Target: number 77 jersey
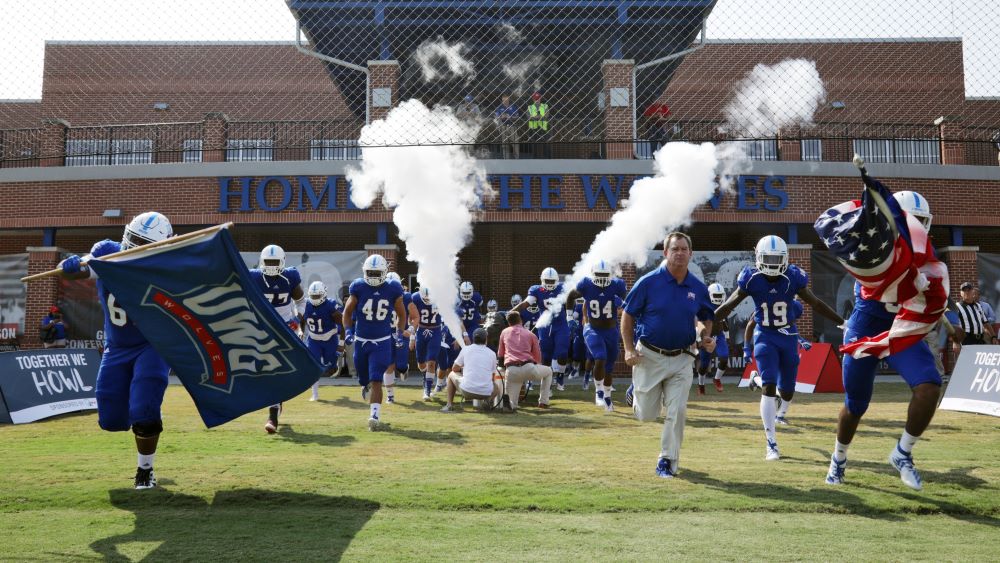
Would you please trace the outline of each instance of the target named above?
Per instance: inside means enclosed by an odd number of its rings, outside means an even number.
[[[794,323],[801,312],[793,303],[797,293],[808,285],[808,275],[795,265],[789,265],[785,273],[773,282],[753,267],[745,267],[737,279],[737,286],[752,298],[755,305],[754,319],[760,329],[771,330],[789,329],[784,332],[795,333]]]

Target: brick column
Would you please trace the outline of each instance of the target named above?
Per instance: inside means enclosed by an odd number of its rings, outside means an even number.
[[[979,278],[977,265],[979,246],[950,246],[939,250],[943,260],[948,265],[950,288],[950,298],[954,301],[960,299],[959,288],[963,282],[969,281],[977,285]]]
[[[41,348],[42,344],[39,338],[39,329],[42,320],[48,312],[51,306],[57,304],[59,297],[59,277],[55,276],[27,283],[25,322],[25,331],[20,343],[21,349]],[[28,263],[28,275],[32,275],[53,269],[59,264],[61,251],[55,247],[26,247],[29,256]]]
[[[505,310],[509,309],[509,297],[514,293],[513,278],[514,273],[513,230],[505,225],[498,225],[490,228],[489,241],[489,249],[490,253],[488,286],[484,288],[488,293],[496,298],[500,309]]]
[[[804,271],[807,275],[811,275],[811,257],[812,245],[808,244],[788,244],[789,256],[789,263],[794,264]],[[814,325],[813,316],[813,311],[811,307],[805,306],[802,317],[797,321],[798,333],[808,340],[812,341]]]
[[[224,113],[218,112],[211,112],[206,114],[203,123],[203,134],[202,158],[203,162],[225,162],[225,150],[228,139],[228,125],[229,119]]]
[[[966,155],[966,145],[964,141],[964,128],[955,123],[945,122],[939,125],[941,144],[941,164],[948,165],[962,165],[967,164]]]
[[[609,59],[604,61],[602,66],[603,86],[606,102],[604,114],[605,139],[623,140],[627,139],[632,140],[634,135],[632,124],[634,114],[635,94],[632,90],[632,73],[636,62],[631,59]],[[634,159],[633,142],[625,143],[606,143],[606,153],[608,159]]]
[[[365,245],[367,256],[378,254],[385,258],[389,265],[389,271],[394,271],[398,272],[397,268],[398,252],[398,246],[394,244],[387,244],[383,245],[375,244]]]
[[[46,167],[63,166],[65,161],[65,156],[67,133],[70,123],[62,119],[50,118],[42,119],[41,145],[40,149],[42,158],[39,161],[39,166]]]
[[[369,80],[368,105],[370,121],[384,118],[391,109],[399,102],[398,95],[400,71],[399,61],[394,60],[375,60],[367,62],[370,75]]]
[[[779,159],[783,161],[802,161],[801,146],[801,131],[797,128],[782,129],[778,135],[778,151]]]

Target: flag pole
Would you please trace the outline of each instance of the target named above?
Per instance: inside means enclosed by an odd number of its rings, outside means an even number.
[[[218,230],[231,228],[234,224],[233,222],[227,222],[222,224],[209,227],[181,235],[124,250],[101,257],[102,260],[106,260],[126,256],[141,251],[145,251],[155,247],[166,246],[189,240],[198,236],[204,235]],[[62,268],[56,268],[54,269],[21,278],[20,282],[28,282],[55,276],[62,274]],[[88,261],[81,261],[81,265],[85,265]]]

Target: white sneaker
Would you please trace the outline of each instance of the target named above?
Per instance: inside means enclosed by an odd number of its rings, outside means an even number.
[[[446,404],[441,410],[440,408],[440,412],[447,413],[452,412],[452,406],[448,404]]]
[[[318,400],[318,395],[312,395],[309,399],[310,402],[314,402]]]
[[[431,400],[431,396],[429,393],[425,392],[423,395],[422,400],[425,401],[429,401]]]
[[[765,460],[768,461],[775,461],[780,459],[780,456],[777,444],[776,442],[771,442],[769,441],[767,445]]]
[[[844,477],[847,463],[847,459],[838,462],[834,456],[831,456],[831,463],[825,481],[827,484],[834,485],[840,485],[844,483]]]
[[[380,425],[379,419],[374,417],[368,418],[368,427],[370,431],[374,432],[378,430]]]
[[[606,412],[614,412],[613,402],[609,401],[605,401],[605,403],[604,407]]]
[[[559,391],[565,391],[565,387],[566,386],[557,384],[556,386],[556,390]]]
[[[782,416],[776,416],[775,422],[777,425],[781,425],[785,426],[789,425],[789,423],[786,417]]]
[[[922,490],[922,480],[914,465],[912,455],[901,450],[898,445],[893,450],[889,457],[889,462],[899,471],[902,482],[909,487],[918,491]]]

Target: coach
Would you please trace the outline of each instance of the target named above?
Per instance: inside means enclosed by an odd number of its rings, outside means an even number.
[[[621,330],[627,364],[633,368],[634,401],[635,417],[644,422],[655,420],[663,407],[666,411],[661,438],[661,450],[655,473],[664,479],[676,476],[685,422],[687,401],[692,383],[696,318],[704,322],[701,337],[702,346],[712,347],[711,333],[714,310],[705,284],[689,272],[688,265],[692,254],[690,237],[684,233],[671,232],[664,241],[664,263],[638,280],[627,297],[621,319]]]

